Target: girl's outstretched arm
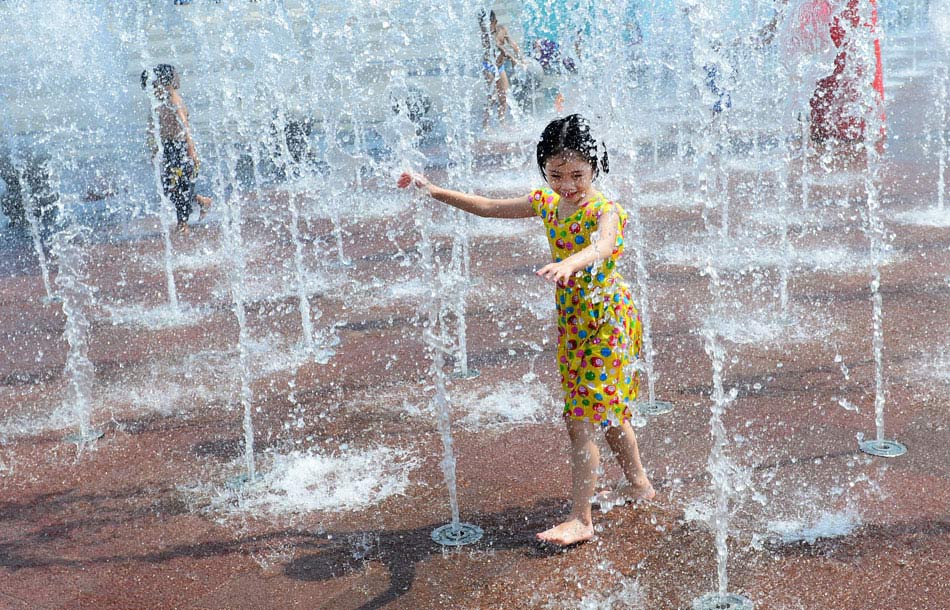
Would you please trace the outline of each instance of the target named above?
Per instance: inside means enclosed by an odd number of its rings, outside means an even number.
[[[609,257],[617,246],[619,218],[616,210],[611,209],[602,215],[598,221],[599,235],[590,245],[559,262],[549,263],[535,273],[541,277],[558,282],[565,283],[577,272]]]
[[[420,174],[403,172],[396,183],[401,188],[405,188],[411,185],[425,189],[432,198],[462,210],[482,217],[503,218],[527,218],[535,215],[529,195],[514,198],[498,199],[464,193],[440,187],[433,184]]]

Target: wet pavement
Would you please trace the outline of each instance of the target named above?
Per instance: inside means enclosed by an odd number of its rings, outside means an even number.
[[[238,328],[228,297],[229,257],[220,250],[220,210],[175,243],[180,300],[192,308],[194,321],[176,326],[139,323],[166,300],[160,237],[154,220],[121,227],[131,237],[89,244],[90,283],[98,288],[88,344],[96,373],[92,420],[105,436],[84,452],[62,439],[75,425],[61,405],[68,393],[62,308],[42,304],[43,286],[26,242],[4,247],[0,299],[0,609],[429,609],[688,608],[693,599],[717,587],[715,543],[708,525],[711,367],[699,329],[710,322],[725,337],[725,388],[737,392],[725,415],[729,454],[745,484],[733,500],[727,569],[730,590],[748,596],[761,609],[928,610],[950,607],[950,367],[950,229],[898,223],[898,213],[933,205],[934,164],[904,140],[897,155],[885,159],[882,215],[892,246],[882,270],[886,436],[906,444],[908,454],[887,460],[859,452],[858,436],[874,437],[875,367],[862,183],[813,187],[810,210],[794,207],[788,239],[798,254],[790,268],[788,324],[777,324],[778,268],[761,262],[780,244],[775,227],[751,220],[775,201],[773,180],[765,177],[762,201],[746,195],[750,182],[737,171],[732,175],[734,247],[717,253],[726,299],[717,306],[688,249],[706,240],[701,210],[695,206],[650,207],[642,210],[659,396],[676,407],[638,429],[641,452],[659,493],[654,503],[595,513],[596,539],[566,550],[540,546],[533,536],[566,514],[570,478],[567,437],[559,420],[550,289],[532,274],[548,254],[533,221],[472,222],[472,276],[479,283],[466,311],[469,362],[481,376],[449,383],[461,519],[484,528],[485,538],[470,547],[442,549],[429,536],[451,516],[441,469],[442,443],[428,406],[433,390],[421,334],[426,278],[417,265],[416,203],[391,189],[372,193],[388,210],[344,221],[344,249],[353,266],[334,266],[333,226],[319,217],[302,224],[320,330],[335,326],[340,343],[329,363],[286,362],[301,334],[294,288],[284,280],[292,256],[285,193],[270,191],[276,213],[246,198],[244,232],[249,246],[248,325],[255,342],[252,385],[257,466],[265,475],[293,451],[341,457],[383,446],[408,455],[407,485],[366,504],[352,499],[314,509],[250,506],[255,490],[229,491],[228,480],[242,471],[243,437],[237,363]],[[511,403],[541,405],[514,423],[488,410],[487,394]],[[638,176],[638,193],[669,189],[645,165],[614,169]],[[344,471],[312,482],[315,495],[342,487],[359,473]],[[451,233],[443,229],[434,243],[443,262],[451,256]],[[604,451],[604,482],[616,481],[619,471]],[[635,249],[627,250],[624,273],[633,281]],[[380,489],[377,480],[356,491],[363,500]],[[842,166],[861,175],[860,160]],[[621,202],[639,195],[620,190]],[[399,478],[385,469],[381,481]]]

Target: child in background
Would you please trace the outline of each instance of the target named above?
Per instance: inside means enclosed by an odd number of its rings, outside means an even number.
[[[497,101],[497,115],[499,123],[505,122],[508,112],[508,93],[510,86],[509,75],[517,64],[523,61],[521,51],[516,42],[512,39],[506,26],[500,24],[493,10],[489,12],[489,22],[486,28],[484,9],[479,14],[479,20],[483,49],[482,69],[489,91],[488,100],[482,126],[487,127],[491,108]]]
[[[629,288],[617,271],[617,260],[623,250],[627,215],[620,205],[594,189],[592,183],[600,171],[608,172],[607,149],[591,135],[588,122],[577,114],[552,121],[544,130],[536,147],[537,164],[548,187],[517,198],[497,199],[462,193],[437,186],[420,174],[403,173],[398,180],[398,187],[417,186],[439,201],[482,217],[509,218],[541,217],[554,260],[537,271],[537,276],[555,282],[558,323],[558,363],[564,397],[563,413],[571,443],[572,485],[572,510],[567,520],[537,534],[539,540],[559,545],[570,545],[588,540],[594,536],[590,503],[595,490],[599,453],[594,435],[602,430],[627,479],[621,491],[627,501],[649,500],[656,494],[642,465],[635,434],[630,422],[634,400],[638,394],[639,378],[633,365],[640,352],[642,325]]]
[[[195,201],[201,207],[200,219],[204,218],[211,204],[211,198],[194,193],[194,183],[198,176],[199,161],[188,121],[188,110],[179,92],[180,80],[177,70],[171,64],[159,64],[153,68],[151,81],[158,104],[154,114],[150,115],[149,132],[150,141],[156,130],[153,121],[157,118],[162,155],[161,178],[164,194],[175,205],[178,232],[188,234],[188,220]],[[142,88],[146,90],[149,80],[149,70],[144,70],[141,75]],[[153,144],[153,153],[158,154],[158,146]]]

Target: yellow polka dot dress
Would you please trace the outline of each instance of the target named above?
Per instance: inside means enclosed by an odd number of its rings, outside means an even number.
[[[554,262],[559,262],[590,245],[599,226],[599,218],[610,210],[616,211],[619,224],[616,245],[609,257],[581,271],[565,283],[558,282],[556,293],[558,325],[558,365],[565,398],[564,415],[569,418],[588,421],[606,426],[617,425],[630,419],[639,388],[639,375],[635,365],[641,349],[642,323],[628,286],[616,269],[617,260],[624,248],[623,233],[628,217],[620,205],[598,194],[569,217],[559,219],[557,212],[560,196],[550,189],[539,189],[530,194],[534,211],[543,221]]]

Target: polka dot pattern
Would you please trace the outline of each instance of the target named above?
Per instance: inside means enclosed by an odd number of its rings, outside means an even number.
[[[642,324],[629,287],[616,270],[616,262],[624,248],[623,233],[628,217],[620,205],[599,195],[567,218],[557,218],[559,196],[550,189],[538,189],[531,194],[532,205],[545,226],[553,260],[559,261],[588,246],[603,214],[615,210],[619,220],[617,244],[608,259],[582,271],[566,282],[557,286],[556,295],[558,326],[558,365],[565,399],[564,412],[566,417],[588,421],[606,426],[619,424],[630,419],[632,404],[639,392],[639,374],[635,367],[641,348]]]

